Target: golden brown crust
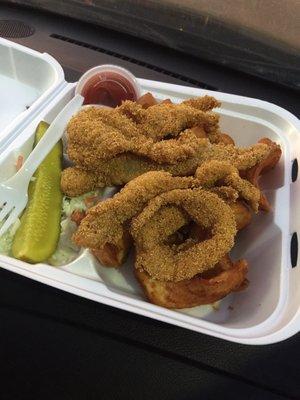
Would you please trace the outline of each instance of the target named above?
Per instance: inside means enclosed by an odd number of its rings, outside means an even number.
[[[128,152],[141,156],[147,156],[150,160],[160,163],[175,163],[193,156],[202,144],[201,139],[197,138],[192,130],[186,129],[200,124],[208,133],[218,129],[218,117],[212,113],[208,113],[183,105],[159,104],[144,110],[140,105],[133,102],[124,102],[118,109],[88,108],[75,115],[69,123],[67,131],[68,139],[68,155],[74,163],[90,170],[98,169],[97,165],[100,161],[110,159],[118,155]],[[129,110],[135,110],[141,114],[141,122],[132,121],[128,116]],[[165,136],[172,134],[172,140],[163,140]]]
[[[196,171],[195,176],[198,180],[201,185],[209,188],[215,186],[219,183],[226,185],[236,190],[240,197],[247,201],[253,210],[257,212],[259,203],[260,195],[260,191],[256,187],[246,180],[241,178],[237,169],[232,165],[228,162],[223,162],[215,160],[211,160],[211,161],[203,163]]]
[[[204,107],[205,110],[196,107],[184,102],[180,104],[164,103],[157,104],[145,109],[140,105],[134,102],[129,101],[125,101],[116,110],[126,116],[132,121],[136,123],[145,136],[156,140],[160,140],[171,134],[174,137],[184,130],[196,126],[203,126],[209,137],[213,138],[218,136],[219,131],[218,124],[219,118],[217,114],[210,112],[211,108]],[[203,98],[193,99],[196,105],[197,101],[204,103],[206,102],[201,99]],[[213,103],[219,104],[214,98]]]
[[[193,177],[172,177],[169,173],[162,171],[152,171],[138,177],[134,180],[130,182],[118,193],[112,198],[102,202],[98,203],[95,207],[91,208],[82,222],[73,237],[74,241],[80,246],[87,247],[94,249],[101,249],[107,242],[116,245],[121,241],[126,229],[125,223],[129,221],[143,209],[149,200],[159,194],[174,188],[180,188],[193,187]]]
[[[141,157],[130,153],[125,153],[108,160],[98,162],[97,166],[98,170],[87,170],[79,166],[68,168],[62,172],[61,188],[64,193],[70,196],[76,196],[99,187],[121,185],[126,183],[148,171],[155,171],[164,170],[176,176],[184,176],[194,174],[198,166],[209,160],[228,161],[240,171],[249,169],[249,167],[254,166],[266,157],[269,153],[269,147],[264,144],[255,145],[245,149],[237,148],[233,146],[213,145],[203,139],[201,146],[196,155],[175,164],[159,164],[145,157]]]
[[[199,110],[206,111],[204,112],[210,111],[215,108],[217,108],[221,106],[221,102],[220,102],[213,97],[212,96],[204,95],[206,96],[194,98],[183,101],[182,104],[184,104]]]
[[[135,268],[144,270],[156,279],[175,282],[191,278],[195,275],[211,268],[233,247],[236,230],[236,225],[234,215],[230,207],[215,194],[199,189],[177,189],[162,194],[153,198],[138,216],[134,218],[131,224],[131,233],[135,242],[136,254]],[[189,217],[202,227],[212,230],[212,238],[199,242],[188,248],[181,251],[163,243],[165,239],[179,229],[184,223],[184,216],[180,216],[182,212],[187,213]],[[168,208],[173,205],[178,208]]]
[[[91,113],[91,108],[81,112],[70,121],[68,128],[68,153],[69,157],[73,162],[82,167],[92,170],[99,170],[98,163],[105,160],[109,160],[119,155],[126,153],[131,153],[141,157],[145,157],[160,164],[165,163],[173,164],[179,161],[185,160],[195,155],[199,149],[204,146],[206,142],[202,139],[197,137],[192,130],[188,129],[178,133],[175,137],[169,140],[162,140],[157,142],[152,139],[140,134],[130,137],[124,135],[122,131],[111,126],[91,115],[90,120],[85,114],[82,118],[81,114]],[[107,112],[107,109],[95,109],[95,113]]]
[[[73,197],[81,195],[88,192],[105,186],[105,181],[102,182],[99,176],[93,172],[87,171],[79,167],[70,167],[62,170],[61,181],[61,188],[64,193],[68,196]]]
[[[244,149],[235,147],[228,136],[220,133],[218,122],[219,116],[211,111],[214,107],[218,107],[220,103],[215,99],[208,96],[187,100],[180,104],[174,104],[167,102],[156,104],[156,101],[151,94],[146,94],[140,100],[140,104],[126,101],[119,107],[112,109],[91,107],[83,110],[74,116],[68,125],[67,131],[68,139],[68,154],[70,158],[76,165],[75,169],[68,169],[62,173],[62,188],[65,193],[72,196],[81,194],[92,188],[114,185],[121,185],[148,171],[155,170],[164,170],[178,176],[194,174],[196,167],[209,160],[228,161],[240,171],[248,170],[264,160],[270,154],[270,145],[261,143]],[[147,104],[147,108],[143,108],[143,104]]]
[[[258,176],[278,162],[281,152],[280,148],[268,139],[262,139],[258,144],[245,148],[237,148],[229,135],[220,133],[217,115],[210,110],[221,105],[216,99],[208,96],[188,100],[176,105],[168,99],[159,103],[149,92],[135,103],[127,101],[114,110],[89,108],[76,115],[70,122],[68,128],[68,154],[76,166],[65,170],[62,175],[62,190],[71,197],[101,187],[128,183],[118,194],[90,209],[84,219],[79,214],[72,217],[81,224],[74,236],[74,241],[81,246],[88,247],[102,264],[112,268],[121,266],[133,241],[136,249],[135,273],[147,296],[153,303],[170,308],[183,308],[215,302],[233,291],[242,290],[246,285],[247,264],[244,259],[232,264],[228,254],[234,243],[236,231],[242,229],[250,223],[252,214],[245,202],[255,211],[268,206],[267,200],[251,182],[258,186]]]
[[[95,250],[99,250],[98,255],[102,264],[106,265],[119,264],[115,260],[123,260],[127,253],[122,244],[123,238],[129,228],[128,224],[130,223],[132,218],[141,213],[151,199],[162,193],[175,189],[196,188],[200,186],[201,180],[193,177],[175,177],[168,173],[163,171],[153,171],[142,175],[131,181],[117,194],[112,198],[98,204],[94,207],[90,209],[73,238],[78,245],[88,247]],[[239,225],[247,222],[251,215],[246,206],[232,206],[237,200],[240,195],[242,199],[244,194],[243,190],[237,190],[229,186],[213,187],[209,185],[208,190],[216,194],[227,203],[228,203],[235,213],[236,220],[239,221]],[[115,261],[106,261],[105,254],[103,258],[101,255],[106,248],[107,250],[107,258]],[[206,170],[209,163],[204,165]],[[199,177],[204,170],[199,172]],[[215,162],[211,162],[213,167]],[[235,170],[228,169],[231,172]],[[209,173],[206,178],[209,179]],[[246,183],[251,186],[249,182]]]
[[[262,138],[258,142],[268,145],[270,149],[269,155],[263,159],[258,163],[254,166],[246,171],[245,176],[252,184],[259,188],[259,180],[260,176],[276,166],[275,165],[279,162],[282,152],[280,146],[275,143],[267,138]],[[261,191],[260,200],[260,209],[266,211],[270,211],[271,207],[265,195]]]
[[[184,133],[187,129],[196,126],[205,130],[207,136],[218,134],[218,115],[208,112],[214,104],[218,104],[217,100],[207,97],[191,100],[195,106],[189,106],[188,102],[176,105],[169,102],[155,104],[156,101],[151,94],[146,94],[140,100],[141,104],[126,100],[119,108],[111,109],[90,107],[81,111],[72,118],[67,127],[68,145],[68,154],[70,158],[76,165],[89,170],[99,170],[98,163],[128,152],[148,159],[160,163],[173,163],[194,156],[198,148],[197,143],[198,138],[191,129]],[[154,104],[145,109],[141,106],[145,102]],[[174,140],[161,140],[170,135]],[[161,143],[156,144],[157,140]]]

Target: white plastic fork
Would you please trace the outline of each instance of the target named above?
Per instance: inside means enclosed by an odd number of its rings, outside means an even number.
[[[25,207],[28,201],[28,186],[34,172],[50,151],[62,136],[65,128],[72,115],[78,111],[82,105],[84,100],[82,96],[78,94],[66,105],[53,121],[47,130],[28,157],[19,171],[15,175],[4,182],[0,183],[0,236],[3,235],[16,220]]]

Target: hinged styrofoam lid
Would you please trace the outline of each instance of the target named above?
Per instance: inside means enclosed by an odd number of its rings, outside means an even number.
[[[1,93],[0,100],[0,150],[14,139],[22,130],[26,124],[30,122],[51,99],[65,86],[64,73],[62,68],[58,62],[52,57],[45,53],[40,53],[2,38],[0,38],[0,89]]]

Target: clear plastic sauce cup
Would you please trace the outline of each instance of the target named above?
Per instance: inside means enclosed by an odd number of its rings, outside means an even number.
[[[111,107],[115,107],[121,104],[123,101],[128,100],[136,101],[141,95],[141,89],[134,75],[125,69],[121,67],[113,65],[101,65],[93,68],[87,71],[80,79],[76,87],[75,92],[81,94],[84,98],[84,104],[99,104]]]

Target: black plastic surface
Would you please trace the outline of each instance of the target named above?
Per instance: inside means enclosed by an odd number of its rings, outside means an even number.
[[[165,399],[199,399],[200,394],[205,399],[299,399],[300,388],[298,360],[300,356],[299,335],[279,344],[264,346],[245,346],[227,342],[172,326],[83,299],[5,271],[0,271],[0,322],[1,375],[4,379],[2,385],[11,395],[19,394],[16,399],[65,398],[74,400],[85,398],[90,399],[99,398],[131,399],[134,392],[138,399],[150,398]],[[21,388],[27,392],[33,391],[33,397],[22,397]]]
[[[11,38],[9,39],[18,38],[22,38],[30,36],[34,34],[35,30],[34,28],[29,25],[25,24],[21,21],[9,20],[0,20],[0,37]]]
[[[292,182],[295,182],[297,180],[298,176],[298,160],[296,159],[294,159],[292,166],[292,175],[291,173]]]
[[[296,232],[294,232],[291,239],[291,250],[290,248],[291,256],[291,264],[293,268],[297,266],[298,256],[298,236]]]

